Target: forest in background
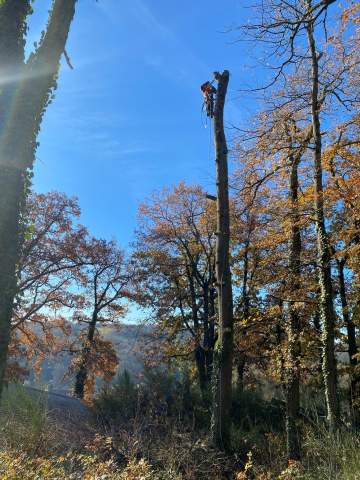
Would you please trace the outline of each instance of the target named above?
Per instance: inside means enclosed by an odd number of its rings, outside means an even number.
[[[259,88],[241,92],[262,106],[246,126],[225,124],[226,139],[221,136],[222,110],[228,78],[226,72],[214,74],[214,112],[208,104],[213,98],[205,95],[205,106],[214,128],[217,185],[211,193],[202,186],[180,182],[156,192],[140,204],[132,244],[125,250],[114,240],[97,239],[80,221],[79,201],[60,192],[36,193],[30,186],[42,117],[54,99],[61,56],[71,65],[65,46],[77,2],[54,0],[47,27],[33,53],[25,60],[27,24],[32,1],[4,0],[0,2],[0,69],[19,80],[2,84],[0,95],[0,388],[1,402],[0,479],[36,478],[193,479],[358,479],[360,470],[359,450],[360,406],[360,207],[359,24],[360,2],[265,0],[254,9],[252,22],[238,27],[239,41],[254,45],[271,72],[271,81]],[[28,394],[21,385],[34,380],[48,361],[59,363],[69,358],[65,374],[69,394],[87,405],[92,420],[60,426],[41,401]],[[125,325],[128,310],[137,311],[142,328],[135,344],[140,364],[130,373],[119,364],[120,348],[136,336],[136,325]],[[231,167],[229,177],[225,168],[227,156]],[[228,186],[229,196],[220,188]]]

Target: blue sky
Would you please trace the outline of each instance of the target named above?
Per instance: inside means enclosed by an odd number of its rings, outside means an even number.
[[[252,62],[249,46],[234,42],[237,33],[224,33],[229,28],[245,21],[251,16],[251,10],[242,10],[240,0],[185,0],[181,2],[168,0],[79,0],[76,15],[67,46],[67,50],[75,69],[71,71],[65,63],[62,67],[55,101],[49,108],[43,122],[35,171],[34,188],[39,191],[59,190],[78,197],[82,212],[82,221],[94,235],[105,238],[117,238],[124,248],[131,241],[136,223],[137,205],[154,191],[183,180],[202,184],[210,191],[214,191],[214,162],[210,150],[209,128],[204,128],[204,119],[201,115],[200,84],[211,77],[212,71],[228,68],[232,74],[226,114],[227,123],[237,123],[246,117],[248,108],[237,91],[241,86],[255,83],[255,71],[245,66]],[[28,38],[31,45],[45,24],[50,0],[37,0]]]

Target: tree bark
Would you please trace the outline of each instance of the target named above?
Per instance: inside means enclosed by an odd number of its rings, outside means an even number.
[[[300,219],[298,205],[298,171],[299,157],[292,154],[289,159],[290,161],[289,184],[289,194],[291,206],[290,216],[291,220],[291,233],[289,245],[289,293],[291,301],[288,307],[288,313],[289,317],[287,323],[288,352],[286,379],[286,422],[287,444],[287,454],[289,460],[298,460],[300,457],[300,434],[298,426],[299,418],[300,396],[299,390],[300,384],[300,320],[298,311],[296,305],[293,301],[297,298],[298,291],[300,287],[301,235],[299,223]]]
[[[233,307],[231,275],[229,261],[230,226],[228,180],[227,147],[224,129],[223,117],[225,100],[229,79],[229,73],[226,69],[222,74],[215,72],[215,78],[218,84],[214,114],[214,126],[216,161],[217,207],[217,234],[216,257],[216,277],[218,297],[218,306],[220,333],[219,342],[217,386],[214,397],[212,431],[214,443],[219,449],[230,450],[231,435],[232,375],[233,351]]]
[[[322,160],[322,144],[320,124],[319,81],[319,58],[316,49],[314,34],[314,21],[307,24],[307,35],[311,61],[312,79],[311,106],[314,146],[314,186],[315,202],[314,201],[317,240],[318,262],[320,296],[320,302],[321,318],[323,326],[322,331],[322,371],[324,381],[328,423],[331,430],[336,430],[340,423],[340,414],[337,390],[337,370],[335,352],[335,326],[336,320],[333,301],[333,293],[331,271],[331,257],[327,231],[325,226]]]
[[[20,223],[19,221],[22,201],[24,197],[23,194],[24,183],[21,171],[10,167],[0,166],[0,263],[1,267],[0,276],[0,378],[0,396],[2,391],[5,375],[7,360],[8,346],[10,341],[11,323],[13,304],[16,291],[16,268],[19,256],[20,238]]]
[[[97,322],[97,312],[96,309],[93,313],[91,322],[89,324],[88,332],[86,342],[83,346],[82,357],[79,369],[76,375],[74,389],[74,394],[77,398],[84,399],[86,381],[88,376],[89,358],[91,354],[91,350],[93,345]]]
[[[358,364],[357,356],[358,350],[356,339],[356,331],[355,326],[351,318],[347,300],[344,269],[345,263],[344,259],[342,259],[337,261],[338,271],[339,291],[342,309],[342,315],[347,334],[349,360],[351,369],[350,378],[350,406],[354,425],[358,427],[360,423],[358,408],[359,408],[356,404],[359,399],[360,392],[359,391],[360,378],[357,372]]]
[[[74,16],[76,0],[58,0],[54,2],[46,32],[37,49],[25,65],[24,60],[24,51],[26,28],[26,18],[30,11],[30,1],[6,0],[0,4],[0,56],[1,68],[11,79],[0,94],[0,218],[0,399],[2,390],[10,336],[10,329],[14,297],[16,293],[16,271],[22,241],[20,224],[22,208],[26,195],[29,173],[33,168],[38,135],[43,115],[51,99],[56,82],[60,59],[64,50],[71,22]]]
[[[3,386],[6,368],[8,348],[10,338],[11,318],[14,298],[16,291],[16,265],[19,257],[20,235],[20,215],[25,182],[23,176],[23,172],[13,163],[7,162],[1,151],[1,143],[8,125],[8,116],[16,94],[17,84],[16,80],[21,74],[24,67],[24,46],[26,30],[26,19],[31,9],[29,1],[19,0],[8,0],[1,3],[0,10],[0,63],[2,75],[9,78],[2,86],[0,96],[0,293],[0,399]]]

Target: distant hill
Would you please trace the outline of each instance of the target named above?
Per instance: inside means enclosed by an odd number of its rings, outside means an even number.
[[[127,370],[131,375],[136,377],[142,370],[143,363],[141,349],[141,343],[151,331],[151,327],[142,325],[128,324],[123,324],[120,328],[106,327],[101,330],[106,339],[111,340],[118,355],[119,359],[118,373]],[[29,386],[63,394],[69,393],[72,390],[73,378],[69,378],[67,374],[72,358],[71,354],[67,353],[63,353],[51,358],[47,358],[42,365],[42,373],[38,379],[32,372],[29,378],[25,383]],[[97,386],[101,388],[101,380]]]

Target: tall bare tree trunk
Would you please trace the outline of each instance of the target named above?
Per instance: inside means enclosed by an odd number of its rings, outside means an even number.
[[[3,0],[0,5],[0,67],[2,72],[9,77],[9,81],[0,93],[0,267],[0,397],[2,391],[8,351],[13,303],[16,292],[16,271],[22,240],[20,224],[22,207],[25,200],[29,174],[33,167],[38,135],[43,115],[50,101],[55,88],[60,59],[64,50],[71,22],[74,16],[76,0],[54,0],[47,29],[39,45],[28,61],[24,64],[24,52],[26,29],[26,21],[31,9],[29,0]]]
[[[333,299],[333,293],[331,271],[331,258],[328,237],[325,224],[322,159],[322,144],[320,124],[319,79],[319,58],[316,48],[314,33],[314,21],[307,24],[307,36],[311,59],[312,76],[311,106],[314,146],[314,176],[315,212],[318,258],[318,273],[320,292],[320,304],[322,324],[322,343],[323,347],[322,358],[322,370],[325,388],[328,423],[331,430],[336,430],[340,422],[339,403],[337,393],[337,370],[335,352],[335,326],[336,320]]]
[[[229,80],[229,73],[226,69],[222,74],[216,72],[214,76],[218,84],[214,114],[214,127],[216,158],[217,210],[217,235],[216,258],[216,275],[220,332],[218,357],[217,390],[214,396],[212,432],[215,445],[224,450],[230,449],[231,437],[232,374],[233,352],[233,307],[231,275],[229,261],[230,227],[227,154],[228,152],[224,130],[224,124],[223,119],[225,99]]]
[[[300,219],[298,205],[298,166],[300,157],[293,154],[289,158],[290,162],[289,183],[289,194],[291,205],[290,217],[291,219],[291,233],[289,245],[289,290],[290,300],[288,313],[289,317],[287,323],[288,352],[286,379],[286,417],[287,449],[288,459],[297,461],[300,457],[300,433],[298,429],[300,397],[299,393],[300,381],[300,319],[297,307],[294,301],[297,297],[300,286],[300,279],[301,233],[299,223]]]

